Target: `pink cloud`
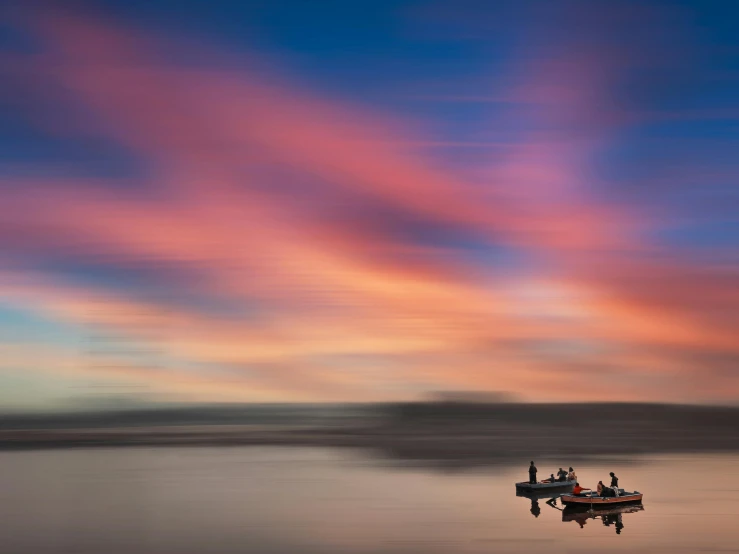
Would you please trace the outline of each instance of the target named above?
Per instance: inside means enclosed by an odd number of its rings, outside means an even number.
[[[66,321],[107,325],[145,340],[149,332],[138,325],[144,316],[162,329],[149,337],[174,358],[225,366],[263,365],[251,381],[273,396],[283,390],[288,398],[367,398],[380,392],[365,391],[367,380],[328,366],[325,359],[347,355],[384,356],[394,361],[378,373],[386,380],[397,366],[411,384],[429,378],[440,384],[521,391],[528,399],[557,398],[576,399],[591,391],[592,379],[566,386],[558,376],[568,370],[641,368],[643,375],[683,375],[684,368],[668,349],[735,351],[736,321],[711,308],[737,305],[735,274],[658,260],[654,246],[638,240],[651,223],[632,208],[597,201],[587,194],[593,176],[586,168],[592,145],[569,139],[559,126],[594,116],[602,123],[618,121],[619,115],[598,106],[598,91],[609,82],[593,60],[550,60],[514,91],[525,102],[538,104],[542,127],[473,179],[450,170],[417,149],[424,137],[404,120],[303,90],[264,71],[191,68],[168,63],[159,54],[165,46],[155,37],[97,21],[55,16],[33,22],[49,51],[29,61],[41,82],[59,84],[94,114],[69,133],[96,133],[113,139],[142,159],[150,171],[150,190],[121,192],[94,180],[7,180],[0,240],[23,246],[54,246],[96,261],[140,260],[192,264],[202,272],[195,292],[228,296],[236,304],[259,300],[267,313],[253,321],[223,318],[125,295],[66,286],[50,278],[28,283],[28,272],[4,286],[5,294]],[[533,256],[546,269],[520,274],[484,270],[456,255],[453,248],[424,246],[399,238],[380,221],[357,226],[353,209],[371,201],[406,216],[461,229],[492,244],[504,244]],[[129,374],[191,391],[210,379],[217,390],[227,390],[233,376],[192,376],[180,370],[170,378],[129,367]],[[335,216],[330,217],[268,188],[285,184],[284,171],[305,176],[317,202]],[[608,390],[625,398],[663,397],[668,391],[641,386],[635,381]],[[571,341],[574,337],[595,348],[574,348],[559,357],[535,351],[537,343]],[[522,301],[521,287],[539,294],[531,304]],[[331,200],[341,196],[346,202],[331,211]],[[607,361],[597,347],[610,347]]]

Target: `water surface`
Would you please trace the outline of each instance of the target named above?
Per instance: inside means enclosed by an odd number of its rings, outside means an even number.
[[[0,543],[6,552],[97,554],[101,552],[152,554],[325,552],[372,553],[424,553],[589,552],[739,552],[739,480],[739,455],[700,455],[580,464],[576,469],[582,484],[592,486],[614,469],[624,488],[645,492],[644,511],[622,514],[620,521],[596,519],[563,522],[562,513],[541,500],[536,507],[529,499],[516,496],[513,482],[526,478],[527,459],[518,467],[500,467],[453,473],[418,467],[398,467],[348,451],[293,448],[141,448],[57,450],[0,453]],[[537,463],[541,471],[556,472],[557,466],[544,461]]]

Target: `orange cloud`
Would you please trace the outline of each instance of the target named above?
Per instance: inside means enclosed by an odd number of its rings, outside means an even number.
[[[598,201],[587,193],[592,176],[585,170],[592,145],[563,141],[551,127],[598,110],[583,87],[594,64],[581,62],[571,81],[557,81],[557,64],[543,66],[517,93],[543,108],[542,127],[475,176],[450,169],[416,147],[425,143],[418,130],[404,121],[289,86],[277,76],[247,68],[214,70],[173,64],[160,55],[169,46],[142,32],[56,14],[32,23],[48,51],[28,60],[39,82],[60,85],[93,113],[68,132],[102,134],[141,159],[147,170],[144,189],[120,190],[101,179],[5,179],[0,239],[28,256],[54,248],[71,259],[106,266],[131,263],[193,268],[196,278],[172,277],[171,290],[197,298],[218,298],[257,315],[227,316],[184,303],[173,306],[160,297],[72,283],[25,268],[17,272],[0,268],[0,295],[64,321],[109,326],[118,333],[154,343],[165,356],[213,369],[200,375],[180,368],[165,374],[131,366],[124,371],[133,378],[190,393],[209,382],[215,393],[255,388],[254,396],[321,399],[379,399],[434,387],[506,388],[531,399],[592,399],[598,380],[611,371],[627,371],[626,382],[609,385],[602,397],[645,398],[684,393],[683,389],[664,390],[664,375],[687,380],[679,356],[687,352],[736,352],[736,319],[723,308],[738,305],[734,273],[663,261],[666,255],[643,238],[651,223],[631,208]],[[458,248],[420,241],[429,226],[453,231],[491,251],[503,245],[533,259],[532,268],[487,264],[488,251],[466,258]],[[336,367],[352,355],[375,364],[372,376],[350,367]]]

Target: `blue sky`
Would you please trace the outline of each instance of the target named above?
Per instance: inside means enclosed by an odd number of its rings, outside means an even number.
[[[527,400],[573,400],[593,391],[607,374],[625,377],[600,395],[605,399],[735,402],[739,383],[724,364],[737,358],[738,263],[739,42],[733,24],[739,14],[737,3],[672,1],[253,2],[81,1],[6,7],[0,13],[0,195],[0,343],[5,353],[0,378],[15,406],[52,404],[75,396],[80,382],[129,382],[148,394],[188,401],[292,401],[383,400],[424,396],[430,388],[510,391]],[[144,345],[157,355],[108,353],[110,370],[92,374],[74,357],[78,343],[101,327],[135,349]]]

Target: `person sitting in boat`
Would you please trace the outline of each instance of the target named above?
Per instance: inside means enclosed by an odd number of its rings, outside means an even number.
[[[534,461],[530,461],[529,474],[529,483],[532,484],[536,484],[537,480],[536,477],[537,473],[537,469],[535,465],[534,466]]]
[[[600,494],[600,496],[610,498],[619,496],[618,489],[611,487],[610,487],[603,485],[602,490]]]
[[[581,487],[577,481],[573,489],[573,494],[575,495],[579,495],[584,491],[589,491],[592,489]]]
[[[548,479],[546,481],[550,483],[554,483],[556,480],[556,479],[553,473],[552,473]]]
[[[567,476],[567,480],[570,481],[577,481],[577,477],[572,467],[569,467],[569,472]]]
[[[558,477],[558,481],[562,482],[567,480],[567,472],[563,470],[564,469],[560,467],[557,475]]]
[[[603,492],[606,487],[605,486],[602,481],[599,481],[596,490],[598,495],[600,496],[604,496]]]

